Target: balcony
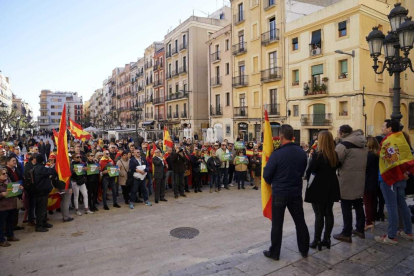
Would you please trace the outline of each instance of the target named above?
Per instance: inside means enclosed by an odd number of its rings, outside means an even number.
[[[247,47],[246,42],[241,42],[243,43],[236,44],[232,46],[232,51],[233,55],[237,56],[243,54],[247,52]]]
[[[262,0],[264,1],[263,6],[264,11],[266,11],[276,6],[276,0]]]
[[[187,112],[186,111],[182,111],[181,114],[181,118],[187,118]]]
[[[221,60],[220,55],[220,51],[218,51],[216,52],[212,54],[211,53],[211,57],[212,63],[215,63]]]
[[[178,48],[173,48],[172,51],[172,56],[173,56],[177,54],[178,54]]]
[[[172,73],[172,77],[177,77],[179,74],[178,67],[177,70],[173,70]]]
[[[167,119],[172,119],[172,113],[167,113]]]
[[[323,83],[320,85],[316,84],[312,87],[309,86],[308,83],[305,83],[304,86],[304,96],[313,96],[324,95],[328,94],[327,84]]]
[[[240,87],[244,87],[248,85],[248,76],[246,75],[242,75],[234,77],[233,76],[232,82],[232,86],[236,88]]]
[[[162,114],[154,114],[154,120],[159,121],[163,121],[164,119],[164,114],[160,113]]]
[[[138,92],[143,91],[145,89],[141,86],[138,86]]]
[[[145,113],[145,119],[152,119],[153,117],[153,113],[152,112],[150,113]]]
[[[166,101],[178,100],[181,99],[188,98],[189,96],[189,95],[188,91],[178,91],[180,92],[170,94],[168,95]]]
[[[156,97],[158,98],[154,98],[153,103],[155,105],[160,104],[164,104],[165,100],[164,101],[164,97]]]
[[[240,117],[238,118],[243,117],[247,117],[248,115],[248,107],[246,106],[242,106],[244,107],[234,107],[234,116],[235,118]]]
[[[280,32],[279,29],[273,29],[269,31],[262,34],[261,35],[261,44],[265,46],[271,44],[280,40],[279,36]]]
[[[147,96],[145,103],[152,103],[153,101],[153,96],[152,95],[148,97]]]
[[[234,25],[238,25],[244,22],[245,21],[244,16],[244,12],[242,12],[244,11],[240,12],[234,15]]]
[[[175,119],[179,118],[179,113],[177,112],[173,112],[173,118],[177,118]]]
[[[324,113],[320,114],[302,114],[301,117],[301,125],[304,126],[331,126],[332,124],[332,113]]]
[[[273,68],[272,68],[264,70],[261,71],[261,81],[264,82],[269,82],[278,81],[282,79],[282,68],[280,67],[275,67]]]
[[[221,76],[219,76],[211,78],[211,87],[217,87],[222,85],[222,80]]]
[[[179,47],[180,51],[186,50],[184,49],[187,49],[187,43],[181,43],[180,45],[180,49]]]
[[[322,54],[322,49],[321,44],[316,44],[318,45],[310,45],[310,54],[311,58],[313,56],[317,56]]]
[[[154,87],[162,86],[164,84],[163,79],[159,79],[154,82]]]
[[[221,106],[215,106],[217,107],[210,106],[210,116],[221,116],[223,115]]]
[[[146,80],[146,84],[147,86],[153,84],[153,82],[152,78],[150,78]]]
[[[187,69],[186,66],[183,66],[179,68],[179,74],[183,74],[187,73]]]
[[[168,79],[172,78],[172,76],[171,72],[167,72],[166,75],[166,79]]]
[[[279,116],[280,114],[280,104],[273,103],[271,104],[265,104],[264,106],[267,111],[269,116]]]
[[[153,67],[153,63],[152,60],[150,62],[146,62],[144,66],[145,69],[149,69]]]
[[[166,53],[166,57],[167,59],[172,57],[172,53],[168,51]]]

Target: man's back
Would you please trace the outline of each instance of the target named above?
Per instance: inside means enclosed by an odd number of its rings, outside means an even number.
[[[264,170],[263,175],[266,182],[272,185],[272,191],[274,195],[283,196],[302,196],[302,177],[305,171],[307,163],[306,153],[298,146],[293,143],[288,143],[283,145],[277,150],[272,153]]]

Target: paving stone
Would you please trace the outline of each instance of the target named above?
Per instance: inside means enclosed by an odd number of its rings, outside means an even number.
[[[307,258],[305,258],[296,262],[291,265],[298,268],[299,268],[307,273],[311,275],[317,275],[322,272],[329,269],[331,266],[330,264],[323,260],[310,256]]]
[[[333,266],[332,271],[334,271],[348,275],[364,275],[365,271],[369,270],[370,268],[371,267],[360,263],[354,262],[350,260],[345,260]]]
[[[290,265],[288,266],[276,271],[269,274],[267,275],[270,276],[309,276],[312,274],[309,274],[301,269],[292,265]]]

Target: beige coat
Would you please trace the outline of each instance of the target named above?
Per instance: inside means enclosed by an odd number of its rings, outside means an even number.
[[[128,177],[127,173],[129,168],[129,160],[125,162],[125,161],[122,160],[122,157],[121,159],[117,161],[117,165],[120,170],[119,172],[119,176],[118,183],[122,186],[126,185],[127,177]]]

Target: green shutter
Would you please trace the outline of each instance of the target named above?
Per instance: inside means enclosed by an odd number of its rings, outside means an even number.
[[[322,64],[320,65],[312,66],[311,71],[312,71],[312,75],[318,75],[323,74],[323,66]]]
[[[299,70],[295,70],[295,82],[299,82]]]
[[[348,61],[346,60],[342,61],[341,62],[341,73],[343,74],[347,74],[348,72]]]

